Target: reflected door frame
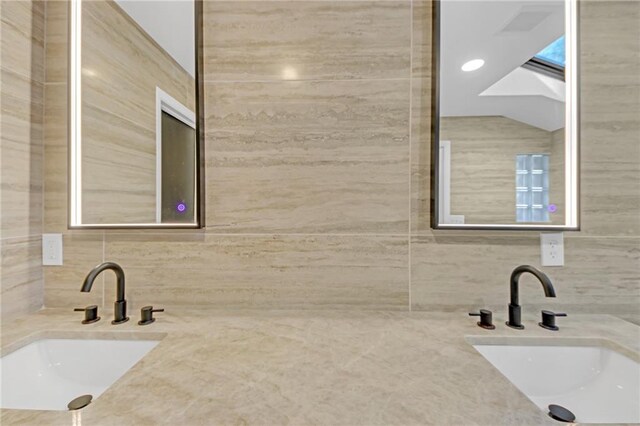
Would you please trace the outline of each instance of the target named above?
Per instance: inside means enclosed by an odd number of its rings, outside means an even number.
[[[156,86],[156,223],[162,223],[162,114],[163,112],[168,114],[190,127],[196,130],[196,114],[160,88]],[[195,205],[197,205],[197,199],[198,195],[196,190],[195,196]],[[198,176],[193,176],[196,181]]]

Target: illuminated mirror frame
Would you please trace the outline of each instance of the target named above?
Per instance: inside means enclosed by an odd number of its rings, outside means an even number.
[[[152,223],[110,224],[86,224],[82,222],[82,121],[81,117],[82,105],[82,63],[81,59],[82,7],[82,0],[69,0],[69,36],[68,111],[68,145],[69,149],[68,166],[68,229],[134,229],[157,228],[169,229],[173,228],[188,229],[194,229],[204,228],[205,210],[205,201],[204,184],[205,180],[204,151],[203,85],[202,78],[202,15],[202,0],[194,0],[195,32],[195,63],[196,67],[195,86],[196,91],[195,95],[196,139],[196,170],[195,195],[194,199],[197,204],[194,223]]]
[[[578,68],[579,61],[578,48],[578,0],[565,0],[566,65],[565,70],[566,91],[565,102],[565,221],[564,225],[534,224],[449,224],[439,223],[440,197],[439,183],[440,144],[439,129],[440,115],[439,111],[440,101],[440,84],[439,80],[440,66],[440,3],[447,0],[433,0],[433,23],[432,98],[431,157],[431,228],[436,229],[481,230],[522,230],[545,231],[576,231],[580,229],[579,224],[580,213],[579,208],[579,98],[578,85],[579,81]]]

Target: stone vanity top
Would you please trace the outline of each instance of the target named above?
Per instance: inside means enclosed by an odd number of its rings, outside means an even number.
[[[436,315],[425,312],[270,311],[266,312],[166,312],[158,314],[156,323],[143,327],[137,325],[138,311],[131,313],[131,322],[115,326],[110,324],[111,311],[101,310],[102,320],[92,325],[80,325],[82,313],[56,309],[47,309],[2,326],[2,352],[7,353],[25,341],[43,337],[162,338],[161,343],[90,405],[79,412],[1,410],[1,425],[143,425],[150,424],[205,425],[211,424],[374,425],[408,424],[461,425],[557,425],[522,394],[469,344],[470,336],[536,338],[569,338],[619,345],[631,351],[640,352],[640,327],[611,316],[572,315],[559,320],[560,332],[550,332],[537,326],[537,318],[527,318],[523,332],[505,327],[503,315],[494,313],[495,331],[484,330],[475,325],[477,320],[462,313]]]

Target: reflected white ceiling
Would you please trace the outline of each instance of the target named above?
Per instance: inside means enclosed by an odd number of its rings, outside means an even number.
[[[484,116],[501,115],[550,131],[564,127],[564,82],[519,67],[525,62],[564,33],[564,0],[441,0],[440,99],[440,116]],[[485,65],[477,71],[465,72],[460,69],[465,62],[478,58],[485,59]]]
[[[170,55],[188,72],[195,77],[195,36],[194,19],[195,21],[194,0],[115,0],[118,5],[133,19]]]

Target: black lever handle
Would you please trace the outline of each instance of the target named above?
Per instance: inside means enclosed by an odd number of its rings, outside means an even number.
[[[153,318],[153,313],[158,312],[164,312],[164,308],[158,309],[153,309],[153,306],[146,306],[142,308],[141,309],[141,318],[139,322],[137,323],[140,325],[147,325],[153,323],[155,320],[154,316]]]
[[[495,329],[495,325],[493,325],[492,320],[492,311],[485,309],[480,309],[480,312],[473,312],[469,313],[469,316],[480,316],[480,321],[476,323],[480,327],[486,329],[491,330]]]
[[[556,324],[556,317],[567,317],[567,313],[555,313],[551,311],[545,310],[541,310],[542,317],[542,321],[538,323],[540,327],[550,330],[558,332],[559,328]]]
[[[78,312],[82,311],[85,312],[84,321],[83,319],[82,324],[90,324],[98,321],[101,319],[98,315],[98,306],[96,305],[90,305],[84,308],[76,308],[73,310]]]

